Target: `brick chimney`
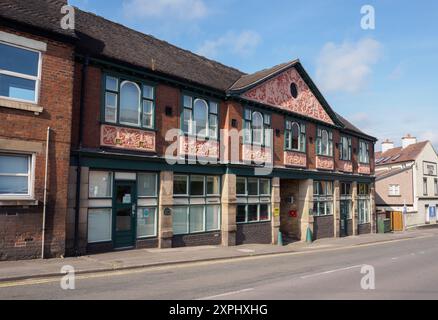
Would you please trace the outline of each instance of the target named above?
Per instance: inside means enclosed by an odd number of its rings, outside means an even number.
[[[416,137],[413,137],[409,134],[406,135],[406,136],[402,138],[402,147],[403,149],[409,146],[417,143],[417,141]]]
[[[382,142],[381,147],[382,145],[382,153],[384,153],[389,150],[394,148],[394,143],[392,142],[388,139],[386,139],[386,140]]]

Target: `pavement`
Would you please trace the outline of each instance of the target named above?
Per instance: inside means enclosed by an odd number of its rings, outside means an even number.
[[[224,260],[241,259],[262,256],[276,256],[328,251],[374,244],[427,237],[433,235],[435,231],[420,229],[413,229],[405,232],[382,234],[372,234],[342,238],[321,239],[309,244],[302,242],[297,242],[283,246],[265,245],[257,244],[232,247],[210,246],[164,249],[145,249],[114,252],[76,257],[43,260],[9,261],[0,262],[0,283],[30,279],[56,277],[61,276],[61,269],[67,265],[73,267],[76,275],[140,269],[186,264],[198,262],[211,262]]]

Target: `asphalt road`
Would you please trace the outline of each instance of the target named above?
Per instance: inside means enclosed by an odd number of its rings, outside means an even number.
[[[312,299],[438,299],[438,238],[434,232],[428,237],[321,252],[241,259],[209,263],[196,263],[188,265],[102,274],[80,275],[76,277],[74,290],[62,290],[59,279],[35,280],[0,285],[0,299],[203,299],[207,300],[218,299],[268,300],[273,299],[287,300]],[[362,281],[369,287],[373,284],[372,272],[375,276],[375,289],[364,290],[361,286]]]

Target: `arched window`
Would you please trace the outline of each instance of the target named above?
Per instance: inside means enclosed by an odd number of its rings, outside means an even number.
[[[263,142],[263,117],[261,113],[259,112],[253,112],[252,117],[252,121],[253,139],[253,143],[260,144],[264,143]]]
[[[130,81],[126,81],[121,84],[120,93],[120,116],[119,121],[123,124],[140,126],[140,120],[141,108],[140,104],[141,96],[141,91],[138,85]]]
[[[298,123],[294,122],[293,124],[292,122],[291,137],[291,146],[293,150],[298,150],[300,147],[300,126]]]
[[[205,136],[207,135],[208,117],[208,105],[206,101],[201,99],[196,99],[194,103],[193,118],[195,119],[193,119],[195,123],[196,133],[198,135]]]

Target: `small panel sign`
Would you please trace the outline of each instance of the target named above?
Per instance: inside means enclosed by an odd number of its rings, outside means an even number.
[[[276,217],[280,216],[280,208],[274,208],[274,216]]]
[[[130,204],[132,202],[131,199],[131,194],[126,194],[123,196],[122,203],[125,204]]]
[[[164,210],[164,214],[165,216],[169,216],[172,215],[172,209],[170,208],[165,208]]]

